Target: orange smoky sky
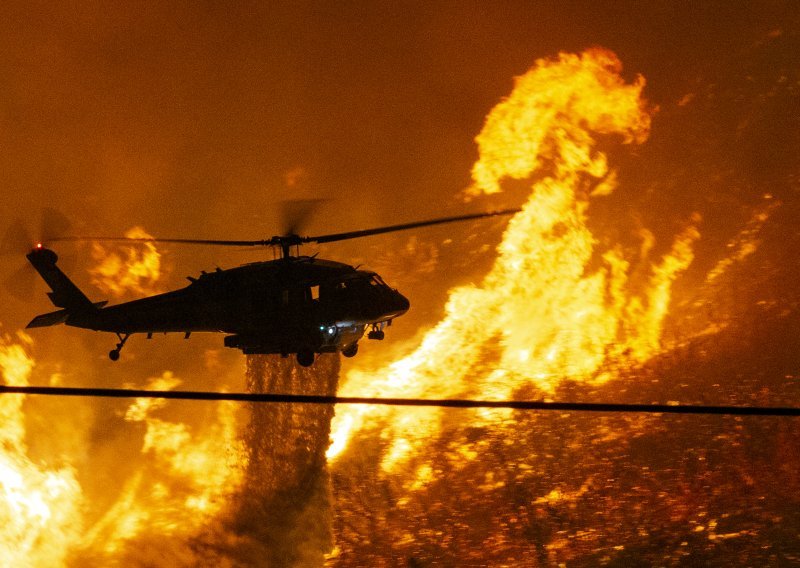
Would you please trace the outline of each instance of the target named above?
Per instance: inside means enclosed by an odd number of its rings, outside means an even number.
[[[76,6],[7,2],[2,6],[2,130],[2,217],[35,218],[41,205],[58,205],[81,231],[120,234],[136,224],[153,234],[241,237],[275,232],[275,203],[298,194],[333,199],[313,221],[318,231],[435,215],[461,209],[458,193],[466,184],[476,150],[472,141],[488,109],[509,91],[513,77],[524,72],[537,57],[601,45],[617,53],[629,74],[642,73],[648,80],[647,97],[667,113],[687,95],[696,95],[686,112],[703,104],[726,77],[750,75],[773,82],[790,61],[798,16],[791,2],[684,7],[630,3],[549,3],[509,2],[493,9],[471,2],[331,5],[313,2],[154,5],[136,2],[112,7],[90,2]],[[796,131],[788,123],[769,134],[779,141],[768,156],[750,158],[755,168],[796,144]],[[660,177],[690,160],[688,145],[665,141],[676,155],[659,157]],[[720,140],[704,159],[737,161]],[[287,184],[287,172],[305,171],[297,184]],[[783,53],[783,61],[771,57],[769,49]],[[761,143],[747,148],[767,154]],[[731,121],[731,116],[707,118]]]
[[[792,2],[702,6],[642,5],[635,2],[550,3],[508,2],[493,8],[470,2],[331,5],[323,2],[240,2],[223,5],[125,3],[111,7],[93,1],[65,7],[49,3],[5,2],[0,9],[0,71],[4,83],[0,100],[0,215],[5,219],[21,218],[35,227],[42,206],[55,206],[71,219],[75,233],[121,235],[135,225],[156,236],[252,238],[278,233],[277,203],[292,197],[327,199],[306,230],[319,233],[449,214],[474,208],[518,205],[523,196],[511,193],[464,204],[463,195],[477,151],[473,140],[490,108],[510,91],[514,77],[526,71],[536,58],[598,45],[616,52],[629,79],[640,73],[647,78],[646,97],[658,110],[651,142],[618,165],[624,188],[606,203],[624,202],[644,216],[681,218],[699,209],[722,241],[762,192],[751,187],[767,179],[778,193],[797,160],[798,120],[786,93],[794,78],[798,15]],[[415,246],[405,234],[328,247],[325,254],[369,264],[414,246],[451,268],[439,279],[414,278],[414,252],[393,271],[391,262],[378,263],[400,285],[419,286],[418,301],[407,320],[437,318],[447,288],[489,267],[473,254],[483,243],[467,242],[473,227],[430,229]],[[225,267],[255,259],[252,254],[174,249],[164,263],[172,289],[186,276],[215,264]],[[26,323],[31,311],[14,300],[5,307],[4,321],[15,328]],[[88,282],[90,250],[80,249],[74,274],[80,285]],[[426,253],[425,237],[438,241],[455,236],[454,243]],[[2,275],[10,275],[16,266],[3,258]]]

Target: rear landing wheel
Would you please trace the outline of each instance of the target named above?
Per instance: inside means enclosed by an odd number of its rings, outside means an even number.
[[[120,341],[116,345],[115,349],[111,350],[109,353],[109,358],[113,361],[118,361],[120,357],[121,350],[131,335],[129,333],[115,332]]]
[[[343,355],[348,358],[353,357],[357,354],[358,350],[358,345],[359,344],[355,343],[353,344],[348,346],[341,350],[342,355]]]
[[[310,367],[314,362],[315,357],[313,351],[301,351],[297,353],[297,360],[298,364],[304,367]]]

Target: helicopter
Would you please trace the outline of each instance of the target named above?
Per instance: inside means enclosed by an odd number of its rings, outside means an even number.
[[[197,277],[188,277],[189,285],[181,289],[109,306],[106,301],[93,302],[58,268],[58,255],[43,242],[37,243],[25,257],[51,289],[47,296],[59,310],[36,316],[26,328],[47,327],[62,324],[69,326],[117,334],[118,342],[108,355],[113,362],[119,360],[122,348],[133,334],[145,334],[149,340],[156,333],[184,332],[186,339],[194,332],[225,332],[224,345],[247,354],[279,354],[285,357],[294,354],[299,365],[306,367],[313,365],[317,354],[339,352],[346,357],[355,357],[365,332],[369,340],[384,340],[386,327],[410,308],[410,300],[384,282],[377,273],[339,262],[299,254],[300,245],[311,243],[322,244],[441,224],[515,214],[519,209],[505,209],[318,236],[299,236],[294,230],[263,240],[222,240],[173,238],[53,237],[48,241],[112,241],[132,243],[169,243],[193,245],[238,247],[272,247],[280,252],[273,260],[248,263],[234,268],[203,272]]]

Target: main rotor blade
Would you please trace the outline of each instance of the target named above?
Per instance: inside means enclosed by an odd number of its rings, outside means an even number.
[[[81,237],[71,236],[69,237],[57,237],[49,240],[52,241],[69,241],[73,242],[92,241],[129,243],[159,243],[190,244],[220,246],[267,246],[273,243],[269,240],[218,240],[196,239],[168,238],[138,238],[116,237],[105,237],[101,236],[89,237]]]
[[[326,243],[424,227],[434,225],[498,216],[513,215],[521,209],[506,209],[490,212],[484,212],[395,225],[342,233],[308,237],[300,237],[295,234],[290,234],[258,240],[225,240],[203,239],[163,238],[137,238],[115,237],[56,237],[49,241],[96,241],[130,243],[165,243],[199,245],[249,247],[258,246],[293,246],[305,243]]]
[[[333,234],[311,237],[303,237],[301,242],[329,243],[344,240],[364,237],[392,232],[407,230],[421,227],[497,216],[511,215],[520,211],[520,209],[505,209],[496,211],[448,217],[409,223],[356,231]]]
[[[298,199],[282,201],[280,204],[281,214],[281,228],[284,235],[299,234],[308,220],[320,205],[327,200],[317,198],[315,199]]]

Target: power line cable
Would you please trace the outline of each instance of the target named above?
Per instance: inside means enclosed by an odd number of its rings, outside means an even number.
[[[82,397],[127,398],[151,398],[177,400],[249,402],[259,403],[332,404],[380,405],[414,407],[482,408],[526,410],[608,412],[749,416],[780,416],[795,417],[800,416],[800,407],[730,406],[697,405],[603,403],[496,400],[448,399],[393,398],[287,394],[196,391],[173,391],[134,389],[22,386],[0,385],[0,394],[15,394]]]

